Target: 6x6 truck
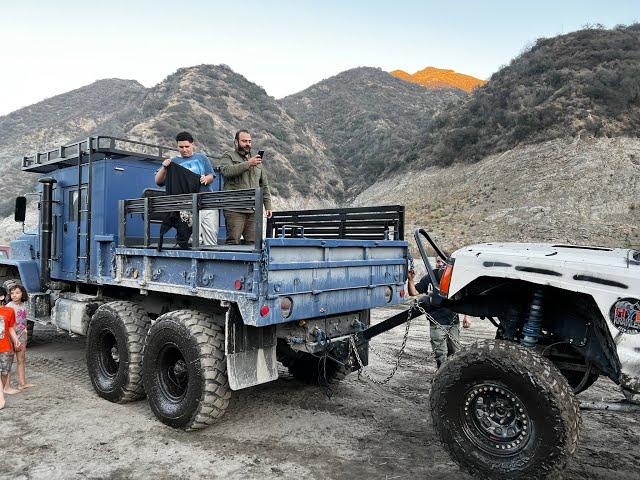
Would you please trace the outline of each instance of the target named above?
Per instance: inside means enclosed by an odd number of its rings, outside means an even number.
[[[199,429],[214,422],[226,410],[232,391],[277,379],[277,360],[281,361],[294,376],[308,382],[336,382],[352,369],[349,336],[368,327],[370,308],[403,302],[409,244],[404,239],[404,210],[401,206],[275,212],[263,232],[262,189],[223,191],[220,175],[216,179],[213,192],[165,196],[154,188],[153,178],[169,148],[111,137],[97,136],[23,159],[22,170],[43,175],[39,182],[39,224],[36,232],[23,234],[11,243],[12,257],[0,259],[0,283],[19,280],[29,292],[29,322],[49,323],[73,334],[86,335],[86,358],[90,379],[97,394],[109,401],[123,403],[147,397],[155,416],[166,424],[183,429]],[[255,244],[225,245],[224,209],[255,209]],[[184,248],[159,248],[159,230],[169,216],[187,212],[192,216],[192,242]],[[218,246],[200,246],[198,238],[198,218],[202,210],[215,210],[221,221]],[[24,222],[26,197],[16,200],[16,219]],[[367,344],[360,344],[357,355],[366,362]],[[166,236],[165,246],[177,238]]]

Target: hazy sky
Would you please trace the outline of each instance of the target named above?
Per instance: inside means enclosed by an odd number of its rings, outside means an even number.
[[[244,1],[164,0],[59,1],[0,0],[0,115],[101,79],[117,77],[137,80],[147,87],[155,85],[178,68],[205,63],[227,65],[278,98],[301,90],[316,82],[353,67],[372,66],[388,70],[400,68],[411,73],[428,66],[453,69],[485,79],[539,37],[547,37],[576,30],[587,24],[600,23],[608,27],[640,21],[640,0],[590,0],[484,1],[334,0],[313,1],[303,0]]]

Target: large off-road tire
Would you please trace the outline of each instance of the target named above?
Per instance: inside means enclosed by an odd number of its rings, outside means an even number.
[[[100,306],[92,316],[87,333],[86,358],[89,375],[94,388],[98,395],[112,402],[124,403],[144,398],[144,390],[142,378],[142,360],[145,336],[150,324],[150,319],[142,307],[135,303],[123,301],[113,301]]]
[[[552,363],[530,349],[505,341],[487,340],[464,349],[448,360],[436,374],[431,391],[431,412],[434,426],[447,450],[463,469],[482,478],[540,479],[552,476],[563,470],[567,461],[575,452],[579,434],[580,423],[579,406],[567,381]]]
[[[145,344],[144,365],[144,382],[149,404],[156,417],[164,423],[173,427],[191,430],[203,428],[211,424],[224,413],[230,401],[231,393],[228,381],[224,344],[225,339],[223,329],[214,323],[212,318],[200,312],[188,310],[181,310],[167,313],[159,317],[149,330]]]

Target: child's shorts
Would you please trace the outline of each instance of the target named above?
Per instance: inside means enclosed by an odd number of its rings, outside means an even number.
[[[9,374],[13,363],[14,356],[13,352],[0,352],[0,374]]]

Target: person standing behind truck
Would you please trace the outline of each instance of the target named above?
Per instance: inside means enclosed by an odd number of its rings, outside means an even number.
[[[221,172],[224,177],[224,190],[254,189],[262,186],[263,192],[263,200],[266,218],[271,218],[272,214],[271,196],[266,173],[262,165],[262,157],[258,155],[251,156],[251,134],[243,129],[236,132],[234,139],[234,151],[225,153],[221,159]],[[224,213],[227,233],[226,244],[240,244],[241,236],[246,244],[254,243],[255,230],[254,226],[255,214],[254,209],[225,209]]]
[[[208,192],[213,191],[212,185],[214,178],[213,168],[207,156],[201,153],[196,153],[194,138],[189,132],[184,131],[177,134],[176,141],[180,156],[163,160],[162,166],[157,172],[155,176],[155,181],[157,185],[164,186],[168,167],[173,162],[195,173],[200,175],[200,192]],[[201,210],[200,215],[199,231],[202,239],[201,245],[217,245],[218,225],[218,210]]]
[[[447,357],[452,356],[457,351],[460,340],[460,323],[458,314],[446,308],[440,307],[436,307],[427,311],[439,325],[436,325],[433,321],[429,321],[430,333],[430,341],[438,369],[443,364]],[[415,280],[415,272],[412,268],[408,273],[408,291],[411,296],[415,296],[421,294],[426,294],[431,281],[429,275],[425,275],[416,285]],[[436,268],[433,272],[439,282],[447,264],[440,257],[436,257]],[[463,321],[464,328],[470,328],[471,322],[469,318],[465,315]]]

